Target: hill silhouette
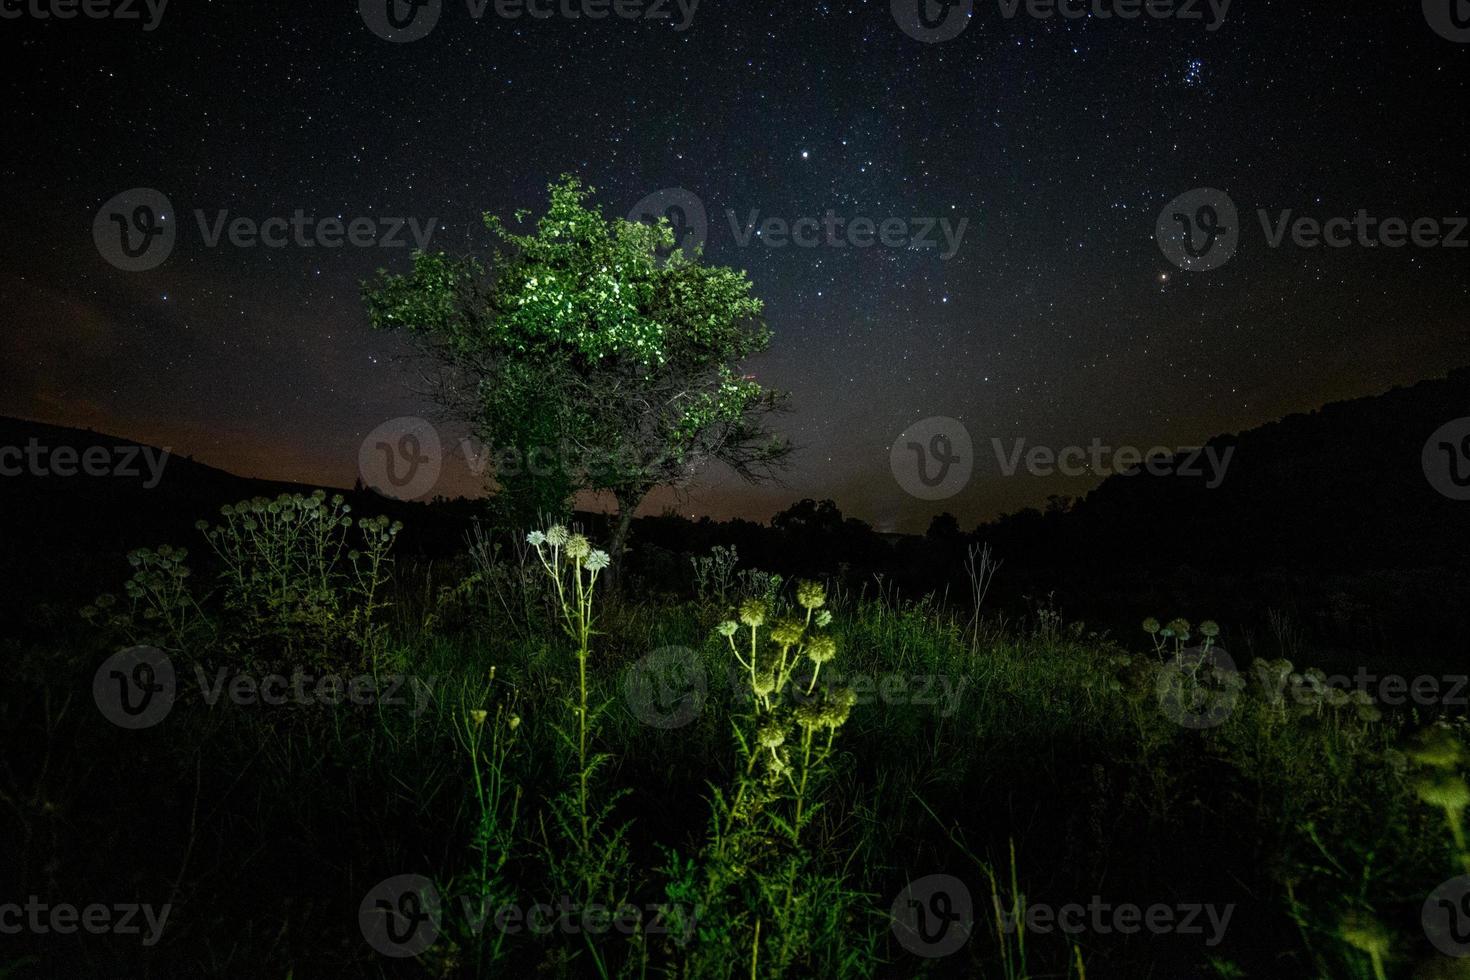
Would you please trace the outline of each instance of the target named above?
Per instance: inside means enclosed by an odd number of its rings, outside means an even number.
[[[1407,628],[1412,636],[1463,637],[1470,595],[1464,571],[1470,564],[1470,505],[1435,490],[1420,458],[1429,435],[1451,420],[1470,416],[1470,367],[1440,378],[1290,416],[1255,429],[1211,439],[1207,448],[1230,462],[1222,477],[1140,473],[1112,475],[1084,498],[1011,514],[966,532],[947,514],[937,515],[925,537],[882,535],[827,501],[801,500],[765,525],[747,521],[693,521],[667,514],[635,521],[632,569],[649,589],[688,588],[688,557],[722,543],[738,546],[742,564],[798,576],[837,573],[855,588],[884,585],[915,596],[931,590],[966,595],[962,563],[968,546],[988,543],[1006,563],[990,603],[1018,610],[1051,593],[1074,614],[1124,629],[1138,612],[1205,610],[1199,615],[1258,617],[1266,606],[1296,609],[1300,620],[1343,643]],[[241,477],[175,454],[157,474],[149,468],[161,451],[122,437],[0,416],[0,447],[70,447],[79,461],[90,447],[105,447],[114,463],[130,457],[135,475],[0,475],[0,537],[8,557],[0,583],[12,599],[70,608],[122,580],[127,550],[164,543],[200,546],[194,522],[239,499],[315,489],[304,485]],[[455,552],[481,501],[405,503],[360,488],[341,491],[360,513],[384,513],[405,523],[399,554],[440,558]],[[577,515],[594,534],[602,529],[602,515]]]

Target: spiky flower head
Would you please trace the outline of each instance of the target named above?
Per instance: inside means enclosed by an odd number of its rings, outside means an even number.
[[[739,619],[744,625],[754,628],[761,626],[765,623],[767,612],[767,606],[763,600],[753,598],[745,600],[741,605],[739,611]]]
[[[1151,635],[1158,634],[1161,628],[1158,618],[1148,617],[1143,621],[1142,626],[1143,630]]]
[[[1181,618],[1177,618],[1170,620],[1163,630],[1164,635],[1184,639],[1189,638],[1191,626],[1188,620]]]
[[[593,549],[588,555],[584,563],[584,567],[589,571],[594,572],[606,569],[610,564],[610,558],[607,552],[597,549]]]
[[[575,560],[585,559],[591,552],[591,545],[587,538],[579,533],[570,536],[566,543],[566,551],[569,557]]]
[[[806,649],[806,654],[816,665],[825,664],[833,659],[837,651],[836,641],[830,636],[822,635],[811,638]]]
[[[832,622],[832,613],[828,609],[823,609],[816,614],[814,621],[819,628],[826,628]]]
[[[1354,910],[1348,913],[1339,925],[1339,935],[1349,945],[1365,953],[1382,958],[1387,957],[1391,944],[1391,936],[1385,927],[1374,917],[1370,914]]]
[[[1423,775],[1414,781],[1414,788],[1420,799],[1427,804],[1440,807],[1448,812],[1462,812],[1470,802],[1470,788],[1460,776],[1448,773],[1436,773]]]
[[[484,724],[488,716],[487,711],[482,709],[470,710],[470,717],[476,726],[480,726]]]
[[[1220,628],[1216,622],[1212,620],[1206,620],[1200,624],[1199,630],[1202,636],[1209,638],[1213,638],[1218,636],[1220,632]]]
[[[826,727],[834,730],[841,727],[848,720],[851,709],[856,703],[856,692],[849,688],[843,688],[832,692],[823,708],[822,717],[822,724]]]
[[[801,727],[808,729],[814,729],[824,726],[825,707],[813,701],[809,701],[800,705],[795,712],[796,720]]]
[[[545,534],[539,530],[533,530],[526,537],[527,542],[533,546],[539,548],[545,543],[547,539]]]
[[[771,638],[774,643],[783,647],[795,646],[801,642],[804,629],[803,625],[798,621],[787,618],[779,621],[774,625],[771,631]]]
[[[1401,749],[1408,758],[1421,765],[1444,769],[1452,769],[1461,762],[1464,756],[1464,747],[1447,728],[1440,726],[1433,726],[1415,733],[1404,740]]]
[[[568,533],[565,527],[561,525],[554,525],[546,531],[546,540],[552,547],[559,548],[565,546],[568,541]]]
[[[800,581],[797,586],[796,593],[797,601],[802,607],[810,610],[819,608],[824,605],[826,600],[825,589],[820,583],[813,581]]]
[[[768,723],[759,730],[757,737],[759,744],[764,748],[773,750],[781,746],[785,741],[785,733],[783,729],[774,723]]]
[[[716,627],[716,632],[725,637],[732,637],[740,626],[733,620],[727,620],[719,623]]]
[[[764,697],[769,696],[775,689],[776,681],[774,672],[770,671],[757,672],[752,679],[752,689],[757,696]]]

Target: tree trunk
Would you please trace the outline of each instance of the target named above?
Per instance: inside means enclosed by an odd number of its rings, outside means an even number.
[[[623,569],[624,558],[627,552],[627,542],[634,513],[645,494],[632,492],[615,494],[619,507],[616,519],[613,525],[612,537],[609,546],[610,566],[608,570],[610,579],[609,584],[615,589],[620,589],[624,580]]]

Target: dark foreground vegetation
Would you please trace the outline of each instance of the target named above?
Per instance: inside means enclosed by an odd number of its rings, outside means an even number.
[[[514,538],[473,531],[456,558],[429,563],[398,559],[399,522],[359,513],[339,496],[287,494],[232,505],[200,522],[192,544],[134,551],[109,574],[117,584],[39,641],[13,647],[1,704],[6,889],[40,906],[139,905],[134,932],[52,928],[4,938],[5,975],[22,976],[1317,976],[1462,976],[1424,938],[1425,894],[1465,870],[1462,716],[1385,707],[1332,683],[1292,646],[1261,642],[1241,658],[1230,623],[1150,620],[1121,635],[1095,632],[1042,601],[1018,616],[846,585],[839,576],[797,580],[747,567],[723,548],[690,561],[682,592],[656,591],[632,578],[610,590],[608,558],[583,536],[557,527]]]

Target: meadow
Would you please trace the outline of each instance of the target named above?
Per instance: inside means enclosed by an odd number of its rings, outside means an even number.
[[[111,575],[117,586],[55,626],[53,640],[11,650],[10,682],[0,689],[4,874],[23,884],[43,927],[0,938],[0,977],[997,977],[1468,977],[1456,914],[1467,907],[1452,882],[1467,871],[1464,717],[1385,706],[1333,684],[1294,647],[1236,656],[1232,626],[1203,609],[1166,609],[1122,635],[1092,630],[1039,600],[1022,616],[987,610],[983,562],[968,597],[908,596],[838,574],[798,581],[745,566],[732,548],[691,556],[683,589],[655,588],[572,527],[498,533],[474,527],[454,561],[409,561],[394,550],[401,526],[321,493],[244,501],[200,521],[196,540],[135,550]],[[141,906],[132,931],[91,929],[47,911],[61,905]]]

